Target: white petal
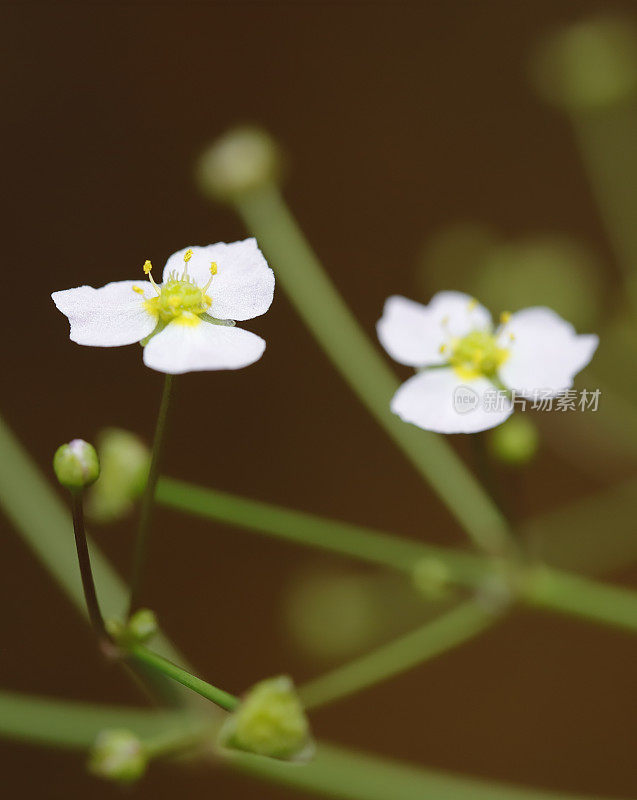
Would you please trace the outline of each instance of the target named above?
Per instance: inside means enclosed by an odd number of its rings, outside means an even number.
[[[545,397],[562,392],[572,386],[575,375],[589,363],[597,348],[599,341],[597,335],[577,335],[572,325],[561,318],[556,312],[544,307],[533,307],[514,313],[500,334],[501,345],[509,349],[510,355],[499,371],[499,375],[504,384],[521,395],[533,396],[542,391]]]
[[[395,361],[408,366],[418,367],[442,363],[447,359],[440,353],[440,346],[447,340],[441,325],[436,323],[428,307],[401,296],[390,296],[385,303],[382,316],[376,326],[379,340],[386,351]]]
[[[444,326],[451,337],[462,337],[475,330],[490,330],[492,326],[492,321],[490,312],[469,295],[454,291],[444,291],[436,293],[427,307],[436,323]]]
[[[239,328],[216,325],[200,320],[193,326],[173,321],[160,333],[153,337],[144,349],[144,363],[153,369],[170,374],[179,374],[194,371],[226,369],[235,369],[247,366],[258,360],[264,352],[266,344],[262,338],[248,331]]]
[[[57,308],[68,317],[71,326],[70,333],[71,340],[79,344],[93,346],[119,346],[138,342],[153,331],[156,324],[156,317],[145,309],[143,301],[157,295],[147,280],[131,281],[112,282],[98,289],[88,286],[54,292],[51,296]],[[133,286],[141,288],[145,294],[141,295],[133,290]]]
[[[512,412],[512,402],[485,378],[466,381],[459,378],[452,368],[437,368],[425,370],[406,381],[396,392],[391,402],[391,410],[405,421],[427,430],[445,434],[478,432],[500,425]]]
[[[188,264],[188,271],[198,285],[202,287],[207,283],[210,277],[210,266],[213,261],[217,263],[217,273],[213,278],[207,293],[212,299],[212,304],[208,312],[211,316],[221,319],[244,320],[264,314],[272,304],[275,282],[274,273],[268,266],[253,237],[245,240],[232,243],[219,243],[203,247],[192,247],[193,254]],[[184,269],[183,257],[187,247],[171,255],[164,269],[163,280],[166,281],[170,272],[175,271],[180,275]]]
[[[380,342],[392,358],[402,364],[418,367],[441,364],[447,360],[447,356],[440,354],[440,346],[455,337],[461,337],[476,329],[491,329],[491,318],[489,312],[465,294],[457,292],[441,292],[436,294],[427,306],[400,296],[392,296],[386,301],[381,319],[377,322],[377,332]]]

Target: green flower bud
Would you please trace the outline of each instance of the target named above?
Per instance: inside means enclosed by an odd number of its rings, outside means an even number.
[[[533,76],[539,92],[547,100],[572,112],[588,111],[622,102],[634,95],[637,84],[637,33],[630,20],[608,16],[583,21],[555,33],[542,44],[532,65]]]
[[[268,134],[257,128],[246,127],[231,130],[216,141],[209,149],[205,151],[199,161],[196,174],[201,190],[215,198],[230,201],[277,179],[280,171],[280,158],[277,146]]]
[[[539,436],[536,426],[526,415],[514,415],[501,425],[490,432],[489,440],[489,447],[494,457],[507,464],[517,466],[525,464],[531,461],[537,453],[539,446]]]
[[[64,486],[72,490],[86,487],[96,481],[100,473],[100,467],[97,454],[93,446],[81,439],[74,439],[70,443],[59,446],[54,456],[53,467],[58,481]]]
[[[107,428],[99,433],[97,444],[101,468],[100,480],[92,487],[87,496],[86,507],[87,516],[94,522],[105,523],[113,521],[124,516],[132,510],[135,499],[142,494],[146,484],[150,462],[150,450],[137,435],[123,429]]]
[[[100,732],[89,755],[88,766],[89,771],[100,777],[123,783],[131,783],[143,776],[147,766],[147,758],[142,743],[131,731],[111,729]]]
[[[158,625],[156,616],[152,610],[144,608],[135,612],[127,622],[114,618],[106,620],[106,626],[108,634],[119,644],[125,648],[137,644],[143,644],[149,641],[158,631]]]
[[[313,749],[311,741],[309,724],[303,708],[290,678],[285,675],[264,680],[252,687],[242,700],[238,708],[229,717],[220,732],[220,743],[224,746],[278,759],[296,759],[309,757]]]
[[[423,558],[416,563],[413,569],[412,576],[415,587],[429,599],[434,600],[443,599],[449,595],[450,591],[450,574],[446,565],[440,560],[436,558]]]

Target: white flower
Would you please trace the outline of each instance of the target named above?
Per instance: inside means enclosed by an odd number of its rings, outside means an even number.
[[[473,433],[491,428],[503,422],[514,411],[511,396],[533,398],[558,395],[571,387],[575,375],[589,363],[598,345],[598,337],[594,335],[577,335],[573,327],[552,310],[544,307],[529,308],[513,314],[503,313],[499,327],[494,329],[490,313],[474,299],[460,292],[439,292],[426,306],[399,296],[390,297],[386,302],[382,317],[377,324],[377,333],[384,348],[399,363],[417,368],[418,372],[398,389],[391,402],[391,410],[403,419],[424,429],[442,433]]]
[[[70,319],[70,340],[83,345],[106,347],[125,345],[140,342],[144,345],[144,363],[155,370],[172,374],[201,370],[234,369],[250,365],[262,356],[266,342],[257,335],[234,326],[234,320],[245,320],[264,314],[271,305],[274,289],[274,275],[257,246],[255,238],[228,244],[219,243],[203,247],[186,248],[173,254],[167,261],[160,286],[153,279],[149,260],[143,265],[148,280],[112,282],[98,289],[86,286],[52,293],[55,306]]]

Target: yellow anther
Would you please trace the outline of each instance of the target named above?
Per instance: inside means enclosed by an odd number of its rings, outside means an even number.
[[[193,250],[190,248],[188,248],[183,257],[184,263],[188,263],[191,259],[193,255]]]
[[[440,354],[444,354],[447,349],[447,345],[445,344],[441,344],[439,347],[439,352]]]
[[[146,260],[143,266],[143,270],[146,275],[150,274],[150,273],[152,269],[152,265],[150,260]]]
[[[216,275],[218,271],[217,264],[214,260],[210,266],[210,274],[212,275]]]
[[[500,318],[500,323],[503,325],[507,324],[510,321],[511,317],[511,313],[507,311],[505,311],[501,313]]]
[[[136,286],[133,286],[132,289],[134,292],[140,295],[142,295],[144,294],[144,290],[140,287]]]
[[[478,300],[474,298],[472,298],[469,303],[468,306],[468,311],[470,312],[474,310],[478,305]]]

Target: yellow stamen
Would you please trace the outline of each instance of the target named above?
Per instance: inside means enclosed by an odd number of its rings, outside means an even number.
[[[131,289],[135,292],[140,295],[144,295],[144,291],[141,287],[135,286]]]
[[[505,311],[501,313],[500,318],[500,324],[505,325],[510,321],[511,317],[511,313],[507,311]]]
[[[444,354],[447,349],[447,345],[445,344],[441,344],[439,347],[439,352],[440,354]]]
[[[211,276],[207,283],[202,290],[203,295],[205,296],[208,289],[212,281],[213,276],[217,274],[218,270],[217,267],[217,263],[213,261],[210,266],[210,274]]]
[[[193,255],[193,250],[190,248],[188,248],[183,257],[184,263],[188,263],[191,259]]]
[[[148,276],[149,280],[155,289],[155,290],[159,296],[161,293],[159,288],[155,282],[153,278],[151,273],[152,265],[150,260],[146,260],[143,265],[143,269],[144,273]]]

